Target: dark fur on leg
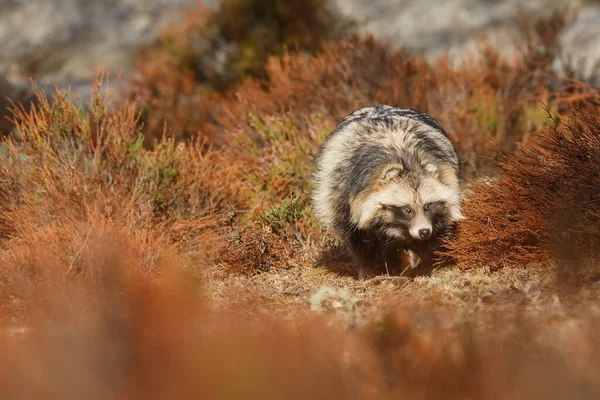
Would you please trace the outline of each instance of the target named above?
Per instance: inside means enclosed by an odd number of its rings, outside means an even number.
[[[386,238],[379,238],[367,232],[357,231],[351,235],[350,248],[359,279],[365,279],[372,278],[378,275],[397,276],[411,276],[413,267],[410,262],[410,254],[402,241],[391,241]]]
[[[422,243],[414,242],[409,245],[408,250],[410,264],[413,276],[429,275],[432,273],[436,259],[435,251],[439,245],[439,239],[432,240]]]

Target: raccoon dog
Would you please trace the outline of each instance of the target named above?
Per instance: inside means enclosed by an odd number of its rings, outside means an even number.
[[[454,223],[463,218],[461,211],[461,195],[459,175],[459,160],[453,145],[440,125],[430,116],[415,110],[382,105],[359,108],[341,121],[322,146],[314,179],[313,205],[315,214],[323,224],[338,234],[351,251],[360,277],[372,277],[381,272],[399,272],[409,275],[430,270],[433,263],[433,255],[440,238],[449,233]]]

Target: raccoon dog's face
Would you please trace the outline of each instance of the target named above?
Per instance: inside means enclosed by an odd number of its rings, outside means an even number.
[[[458,193],[452,185],[456,180],[454,172],[444,168],[439,168],[431,163],[425,163],[417,169],[410,171],[405,170],[402,164],[388,164],[375,174],[372,184],[351,201],[351,212],[353,221],[360,229],[374,230],[387,237],[409,241],[424,241],[437,234],[453,220],[462,218],[458,204]]]

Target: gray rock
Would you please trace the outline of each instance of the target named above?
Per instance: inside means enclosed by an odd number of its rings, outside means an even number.
[[[131,68],[135,52],[139,45],[152,39],[156,33],[161,23],[168,15],[168,11],[186,4],[190,4],[192,0],[0,0],[0,72],[8,75],[10,80],[44,76],[49,79],[57,80],[91,78],[99,68],[116,72]]]
[[[600,6],[589,6],[580,10],[574,21],[567,25],[564,30],[560,41],[561,51],[561,55],[560,59],[556,60],[553,66],[557,72],[562,73],[573,72],[577,79],[589,81],[594,84],[600,85]]]
[[[457,62],[476,49],[475,35],[486,33],[506,56],[515,49],[505,27],[516,16],[519,5],[532,18],[542,16],[561,8],[582,6],[582,0],[457,0],[450,1],[438,0],[386,0],[382,1],[362,0],[332,0],[344,15],[357,19],[362,25],[362,32],[371,32],[377,38],[385,40],[397,47],[404,47],[424,55],[430,60],[434,60],[446,51],[451,60]],[[600,81],[600,4],[587,1],[575,20],[566,27],[560,40],[562,52],[554,67],[558,73],[574,70],[577,78]]]

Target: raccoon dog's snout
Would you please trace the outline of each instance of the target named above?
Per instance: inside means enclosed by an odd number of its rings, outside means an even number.
[[[411,229],[409,229],[409,233],[411,238],[418,241],[421,240],[426,240],[430,238],[432,234],[432,226],[428,224],[421,224],[423,225],[416,226]]]

